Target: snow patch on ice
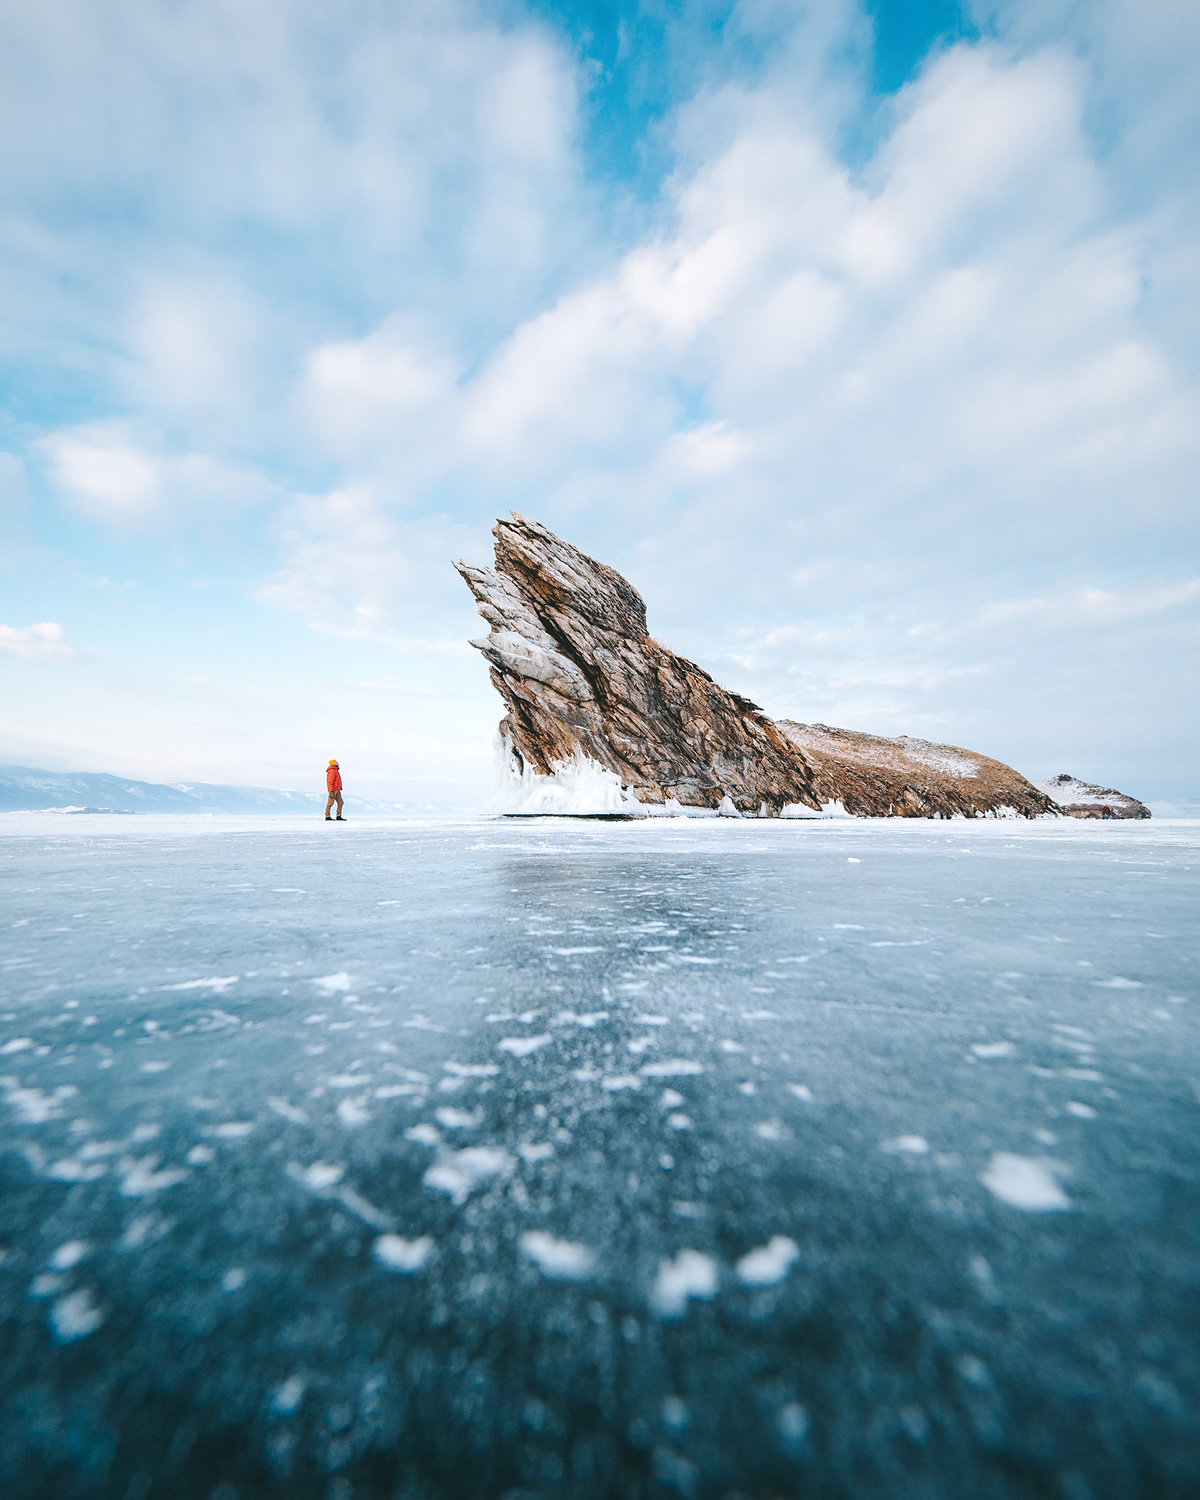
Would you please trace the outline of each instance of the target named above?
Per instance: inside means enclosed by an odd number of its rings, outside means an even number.
[[[666,1078],[698,1075],[704,1072],[704,1066],[700,1062],[690,1059],[671,1059],[644,1065],[639,1071],[644,1078]]]
[[[200,989],[208,989],[221,993],[239,981],[240,976],[199,978],[175,984],[159,986],[159,991],[186,991]]]
[[[749,1285],[774,1285],[782,1281],[799,1254],[798,1246],[790,1237],[776,1235],[767,1244],[746,1254],[736,1264],[735,1270],[740,1280]]]
[[[461,1206],[479,1185],[490,1178],[509,1175],[515,1166],[514,1160],[504,1148],[480,1146],[457,1151],[442,1150],[434,1164],[427,1169],[423,1179],[427,1186],[447,1193],[456,1206]]]
[[[920,1155],[929,1153],[929,1146],[927,1141],[922,1135],[912,1134],[898,1136],[883,1143],[881,1149],[887,1152],[894,1153]]]
[[[66,1242],[57,1248],[50,1257],[49,1264],[55,1271],[63,1271],[71,1269],[83,1260],[89,1252],[91,1247],[87,1241],[81,1240],[75,1240]]]
[[[660,1264],[652,1294],[653,1305],[664,1317],[676,1317],[682,1314],[689,1299],[709,1300],[716,1294],[718,1277],[717,1265],[711,1258],[695,1250],[684,1249],[673,1260],[663,1260]]]
[[[352,982],[348,973],[342,971],[331,975],[312,979],[310,982],[326,996],[331,998],[334,994],[349,992]]]
[[[1058,1211],[1070,1208],[1070,1201],[1060,1187],[1055,1175],[1065,1170],[1061,1164],[1044,1159],[1035,1159],[1008,1152],[994,1152],[985,1171],[980,1174],[980,1181],[998,1198],[1012,1206],[1028,1211]]]
[[[504,1038],[498,1044],[498,1050],[505,1051],[518,1058],[524,1058],[550,1043],[552,1039],[547,1033],[536,1037],[518,1038]]]
[[[373,1258],[384,1269],[395,1272],[410,1274],[420,1269],[428,1259],[434,1247],[432,1237],[424,1236],[411,1240],[390,1233],[379,1236],[374,1242],[372,1249]]]
[[[50,1319],[56,1339],[61,1343],[73,1342],[94,1333],[104,1322],[106,1316],[96,1304],[90,1289],[81,1288],[58,1299],[51,1308]]]
[[[132,1197],[141,1197],[156,1193],[186,1180],[192,1174],[183,1168],[155,1170],[160,1159],[156,1156],[149,1156],[139,1159],[123,1158],[120,1164],[124,1174],[120,1187],[121,1196]]]
[[[983,1059],[993,1059],[1011,1056],[1015,1049],[1013,1043],[1008,1041],[999,1041],[1001,1042],[971,1044],[970,1050],[977,1057]]]
[[[588,1276],[593,1269],[595,1258],[593,1252],[583,1244],[557,1239],[545,1232],[535,1230],[521,1234],[519,1242],[522,1250],[548,1278],[556,1279],[577,1280]]]

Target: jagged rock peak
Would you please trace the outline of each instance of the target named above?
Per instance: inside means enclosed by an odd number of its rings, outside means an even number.
[[[644,601],[623,576],[558,538],[544,526],[516,514],[495,524],[495,568],[456,563],[491,631],[473,643],[489,661],[491,679],[508,708],[499,728],[517,775],[554,776],[562,767],[593,762],[640,802],[778,816],[787,807],[813,809],[836,802],[855,815],[971,816],[1002,811],[1028,816],[1055,810],[1052,801],[1005,765],[960,749],[921,741],[889,740],[818,726],[773,723],[752,701],[719,686],[705,670],[661,646],[648,634]]]

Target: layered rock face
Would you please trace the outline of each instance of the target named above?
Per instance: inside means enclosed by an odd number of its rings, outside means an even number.
[[[1007,766],[963,750],[906,739],[888,740],[824,727],[772,722],[753,702],[720,687],[703,669],[659,645],[647,632],[644,601],[622,576],[557,538],[549,529],[516,514],[496,523],[495,569],[456,563],[491,631],[473,643],[489,661],[492,681],[509,710],[499,728],[517,769],[547,776],[581,755],[612,773],[641,803],[712,809],[726,806],[744,814],[778,816],[788,805],[817,810],[834,801],[854,815],[975,816],[1004,810],[1026,816],[1056,810],[1053,802]]]
[[[1062,774],[1034,784],[1054,800],[1062,812],[1069,816],[1081,818],[1149,819],[1152,815],[1149,808],[1136,799],[1113,789],[1083,782],[1067,773]]]

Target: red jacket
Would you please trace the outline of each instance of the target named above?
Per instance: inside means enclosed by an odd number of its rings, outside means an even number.
[[[335,764],[327,767],[327,790],[331,793],[342,790],[342,783],[339,767]]]

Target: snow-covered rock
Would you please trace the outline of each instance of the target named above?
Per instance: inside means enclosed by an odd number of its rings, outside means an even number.
[[[1108,816],[1119,819],[1146,819],[1152,816],[1150,809],[1136,799],[1112,789],[1081,781],[1066,772],[1032,784],[1053,800],[1064,814],[1080,818],[1104,818],[1108,809]]]

